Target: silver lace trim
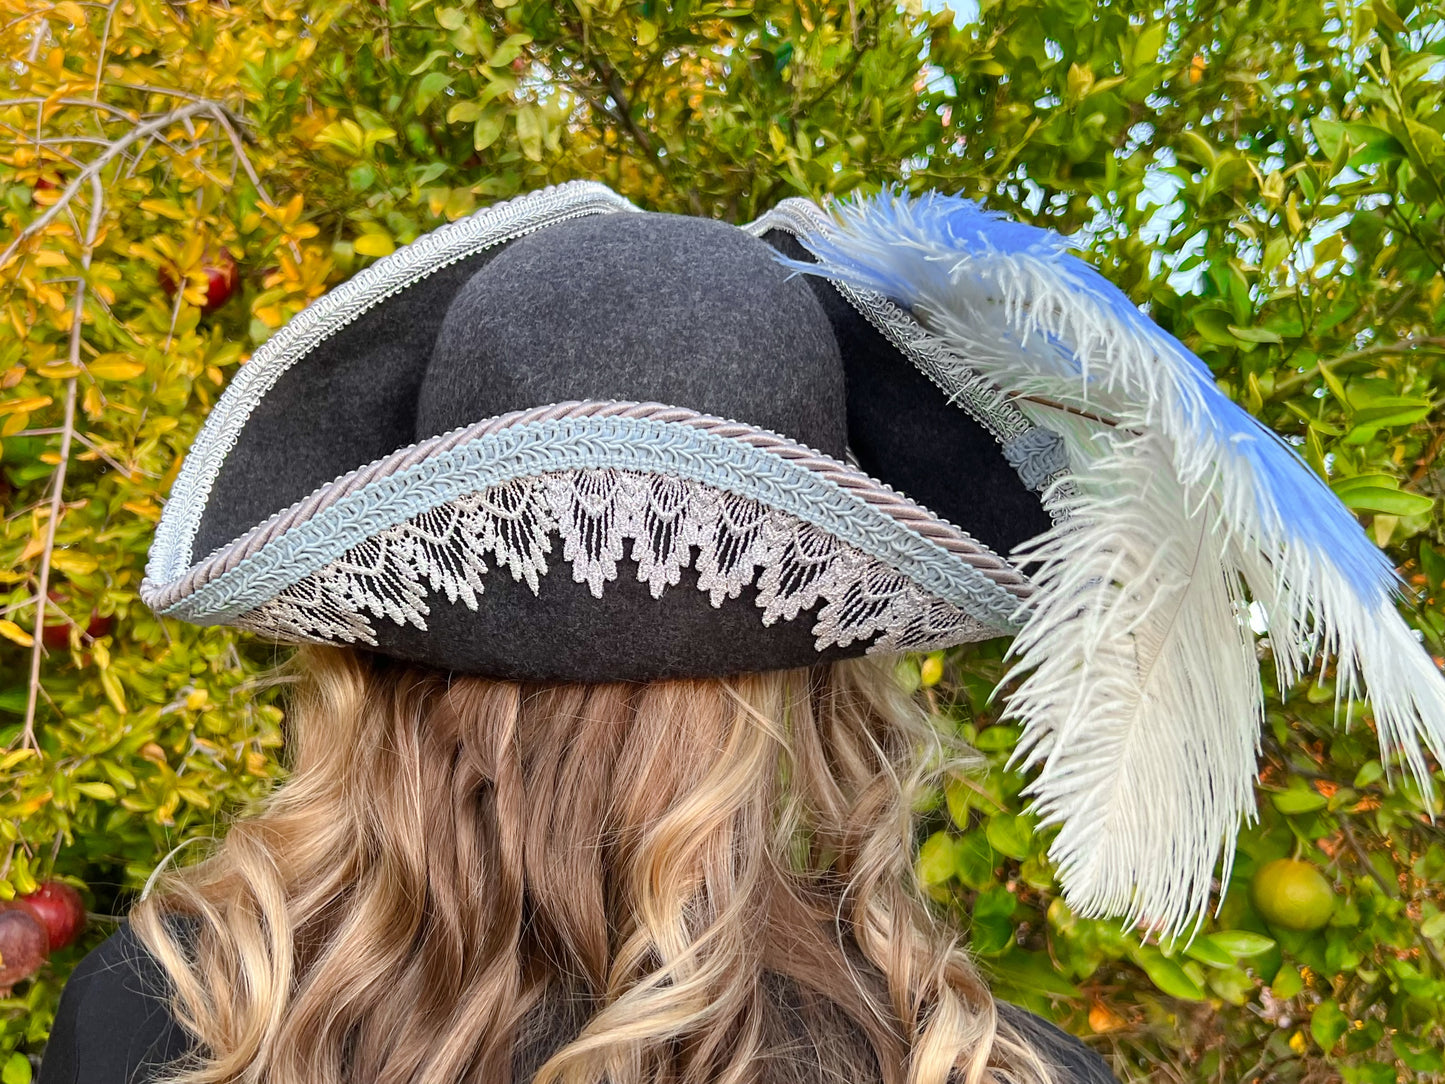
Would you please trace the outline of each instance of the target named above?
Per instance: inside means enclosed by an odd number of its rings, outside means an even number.
[[[691,567],[715,609],[755,584],[763,625],[794,619],[822,603],[812,630],[818,651],[874,639],[869,654],[924,650],[1000,635],[1000,631],[921,588],[909,578],[821,529],[745,496],[664,474],[608,468],[556,471],[517,478],[441,505],[366,539],[329,564],[232,623],[287,640],[377,644],[374,618],[425,631],[433,595],[477,611],[489,568],[504,569],[537,594],[555,556],[554,537],[561,539],[561,558],[598,599],[629,556],[655,599],[680,582],[682,570]]]

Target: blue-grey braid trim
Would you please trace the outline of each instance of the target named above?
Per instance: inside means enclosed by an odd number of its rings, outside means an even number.
[[[285,531],[256,552],[160,610],[163,614],[199,624],[222,624],[241,616],[328,564],[365,539],[449,501],[519,477],[561,470],[616,468],[673,475],[746,496],[822,529],[901,573],[932,594],[1007,634],[1020,626],[1021,593],[1009,590],[930,540],[811,469],[738,440],[667,421],[621,417],[582,417],[521,424],[490,433],[374,480]],[[147,593],[154,597],[162,585],[150,582]]]

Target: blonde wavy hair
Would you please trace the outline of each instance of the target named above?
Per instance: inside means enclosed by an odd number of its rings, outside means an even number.
[[[197,1054],[177,1066],[175,1084],[506,1084],[723,1084],[883,1080],[884,1084],[1048,1083],[1049,1069],[1005,1019],[953,933],[932,919],[912,882],[913,803],[920,790],[960,761],[878,664],[861,661],[735,678],[590,685],[534,685],[447,674],[340,649],[304,649],[288,718],[289,778],[199,864],[166,871],[132,914],[133,927],[171,979],[174,1017],[198,1039]]]

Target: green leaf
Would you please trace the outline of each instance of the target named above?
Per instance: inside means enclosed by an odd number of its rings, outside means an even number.
[[[1288,815],[1312,812],[1327,807],[1328,799],[1312,788],[1302,779],[1295,778],[1290,780],[1288,788],[1271,794],[1271,800],[1277,810]]]
[[[1356,510],[1406,516],[1428,513],[1434,506],[1434,500],[1423,495],[1390,488],[1365,486],[1353,488],[1339,497],[1346,506]]]
[[[1167,21],[1161,20],[1148,25],[1136,35],[1130,52],[1132,64],[1137,68],[1155,63],[1159,58],[1159,53],[1164,41],[1168,26]]]
[[[970,927],[970,946],[976,953],[991,955],[999,953],[1015,943],[1015,930],[1011,919],[1018,900],[1003,886],[997,886],[979,894],[973,905]]]
[[[27,1056],[17,1051],[11,1054],[0,1071],[0,1084],[30,1084],[33,1073],[31,1064]]]
[[[1429,585],[1433,588],[1438,588],[1445,584],[1445,553],[1423,538],[1419,546],[1419,557],[1421,568]]]
[[[1230,324],[1226,328],[1234,338],[1251,343],[1282,344],[1283,337],[1276,332],[1264,327],[1246,327]]]
[[[970,810],[978,793],[968,781],[953,778],[946,783],[944,789],[945,802],[952,822],[959,830],[967,830],[970,823]]]
[[[1081,998],[1084,994],[1078,987],[1061,976],[1046,958],[1016,949],[1008,953],[985,961],[982,965],[994,979],[994,985],[1003,991],[1034,991],[1063,998]]]
[[[1179,153],[1181,157],[1185,157],[1207,167],[1213,167],[1217,159],[1217,155],[1212,145],[1206,138],[1193,128],[1188,128],[1180,133],[1180,142]]]
[[[378,257],[389,255],[395,248],[395,244],[390,236],[382,232],[367,232],[358,236],[354,242],[355,251],[363,255]]]
[[[1351,387],[1350,395],[1354,412],[1354,420],[1358,423],[1368,423],[1378,427],[1411,425],[1427,417],[1432,411],[1432,401],[1423,398],[1363,393]]]
[[[975,918],[982,916],[988,917],[1011,918],[1017,909],[1018,903],[1017,897],[1009,890],[1002,886],[997,886],[980,893],[974,903],[973,914]]]
[[[1411,1040],[1398,1034],[1392,1038],[1391,1048],[1409,1070],[1417,1074],[1427,1074],[1436,1075],[1445,1069],[1445,1053],[1433,1046],[1429,1039],[1424,1038]]]
[[[490,67],[497,68],[508,67],[522,52],[523,47],[531,42],[531,36],[526,34],[512,34],[507,37],[488,58],[487,62]]]
[[[1271,993],[1277,998],[1283,1000],[1291,998],[1300,993],[1304,987],[1304,981],[1301,971],[1296,967],[1286,964],[1280,968],[1270,986]]]
[[[516,113],[516,124],[518,139],[524,156],[530,161],[540,161],[542,157],[543,141],[545,130],[545,124],[540,110],[531,106],[521,106]]]
[[[1387,130],[1364,123],[1343,123],[1316,117],[1308,122],[1325,156],[1333,162],[1338,159],[1347,145],[1350,150],[1349,164],[1356,167],[1404,155],[1404,146]]]
[[[982,889],[993,882],[996,862],[996,855],[984,832],[975,830],[965,835],[958,845],[955,857],[957,876],[962,883],[972,888]]]
[[[1392,475],[1381,473],[1364,473],[1333,480],[1330,486],[1338,498],[1349,507],[1366,511],[1382,512],[1400,515],[1413,515],[1431,511],[1434,502],[1431,498],[1399,489],[1399,480]]]
[[[431,72],[422,78],[417,85],[414,100],[414,108],[416,113],[423,113],[435,98],[451,85],[453,79],[450,75],[440,72]]]
[[[1002,752],[1012,749],[1017,743],[1021,732],[1019,727],[1010,725],[994,725],[981,731],[973,743],[975,748],[982,752]]]
[[[482,114],[483,106],[480,102],[469,100],[455,102],[448,110],[446,117],[447,123],[472,123]]]
[[[1436,913],[1423,921],[1420,926],[1420,933],[1433,940],[1445,940],[1445,910]]]
[[[1255,989],[1255,980],[1243,969],[1237,965],[1208,972],[1207,982],[1210,989],[1224,1000],[1233,1005],[1242,1006],[1250,999]]]
[[[1384,767],[1381,761],[1377,759],[1370,759],[1357,772],[1352,782],[1352,788],[1361,789],[1376,783],[1384,777]]]
[[[1185,955],[1200,962],[1216,968],[1231,967],[1235,964],[1235,957],[1216,942],[1211,935],[1200,935],[1195,937],[1185,949]]]
[[[439,49],[434,49],[425,56],[423,60],[410,69],[408,75],[417,76],[428,70],[438,59],[450,59],[453,54],[449,50]]]
[[[1208,935],[1211,940],[1234,959],[1241,959],[1261,955],[1275,948],[1277,942],[1266,936],[1246,930],[1231,929],[1215,931]]]
[[[1318,371],[1334,398],[1342,405],[1348,408],[1352,405],[1348,395],[1343,385],[1326,362],[1321,361],[1318,366]]]
[[[1194,310],[1191,314],[1193,324],[1203,338],[1214,345],[1225,346],[1238,346],[1237,341],[1231,331],[1231,319],[1228,313],[1218,309],[1201,307]]]
[[[955,840],[946,832],[940,831],[932,834],[920,847],[918,866],[920,880],[927,886],[940,885],[953,878],[957,864]]]
[[[1166,957],[1156,949],[1144,948],[1135,952],[1134,959],[1148,976],[1150,980],[1161,992],[1180,999],[1196,1001],[1203,1000],[1205,996],[1204,988],[1182,967],[1172,959]]]
[[[365,143],[365,135],[360,126],[353,120],[344,118],[328,125],[315,136],[316,141],[336,148],[351,156],[358,156],[362,154]]]
[[[1329,1052],[1349,1028],[1349,1021],[1335,1000],[1328,998],[1315,1007],[1310,1019],[1310,1031],[1315,1040],[1324,1051]]]
[[[1404,34],[1407,30],[1405,23],[1386,0],[1372,0],[1371,8],[1380,24],[1397,33]]]
[[[1030,852],[1033,833],[1032,818],[1026,815],[996,814],[988,819],[985,830],[988,841],[995,850],[1009,857],[1020,860],[1026,858]]]
[[[491,146],[504,131],[506,114],[500,107],[490,106],[476,116],[473,132],[473,144],[475,149],[479,151]]]

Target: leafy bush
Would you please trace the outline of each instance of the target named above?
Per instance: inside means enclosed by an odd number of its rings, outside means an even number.
[[[236,365],[288,317],[370,259],[492,201],[575,176],[602,179],[644,207],[746,221],[787,195],[827,196],[886,182],[959,191],[1068,234],[1160,322],[1200,352],[1229,393],[1298,445],[1420,591],[1413,618],[1437,654],[1444,631],[1439,399],[1445,386],[1445,142],[1441,106],[1445,32],[1438,12],[1413,0],[1141,3],[988,0],[969,18],[856,4],[457,3],[440,0],[235,5],[2,0],[0,24],[9,87],[0,105],[0,472],[7,510],[0,542],[0,896],[55,875],[82,884],[97,915],[117,914],[165,854],[223,830],[224,819],[275,780],[280,714],[256,680],[275,651],[230,634],[157,620],[136,600],[149,536],[185,446]],[[1445,840],[1421,810],[1439,801],[1387,786],[1364,704],[1352,730],[1333,725],[1331,675],[1272,696],[1258,824],[1245,831],[1219,913],[1189,948],[1152,946],[1116,924],[1074,916],[1060,899],[1006,756],[1016,733],[985,702],[1002,669],[998,644],[952,654],[944,681],[921,692],[996,762],[987,779],[950,783],[922,840],[921,868],[942,906],[953,909],[1002,992],[1085,1033],[1133,1079],[1382,1081],[1440,1073],[1445,994]],[[97,920],[88,938],[0,1001],[0,1057],[7,1084],[27,1078],[69,966],[108,929]],[[1328,926],[1313,932],[1270,928],[1246,890],[1256,868],[1286,854],[1314,863],[1338,895]],[[236,260],[235,296],[217,286]]]

